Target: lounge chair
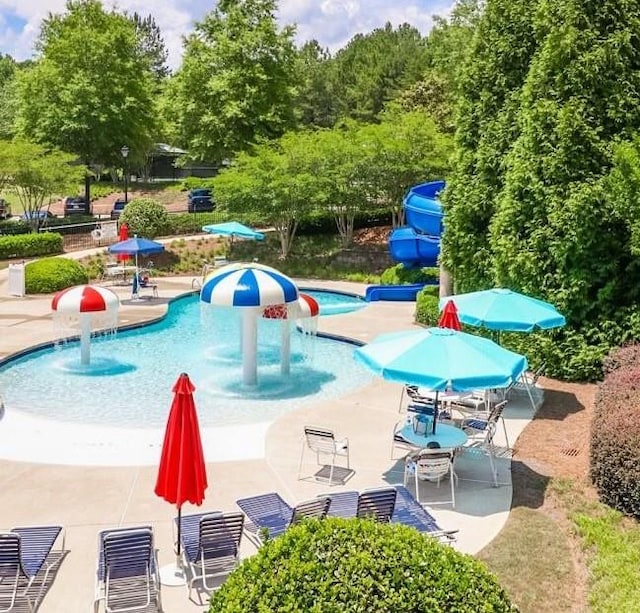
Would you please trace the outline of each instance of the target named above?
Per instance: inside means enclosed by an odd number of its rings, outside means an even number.
[[[96,590],[94,604],[94,611],[98,611],[102,601],[107,613],[125,612],[141,610],[161,612],[160,581],[152,528],[148,526],[104,530],[99,533],[99,546],[96,576]]]
[[[359,518],[369,518],[382,523],[390,522],[394,512],[397,492],[395,488],[390,487],[367,489],[360,493],[358,499],[356,516]]]
[[[320,458],[321,455],[329,456],[331,461],[328,479],[328,484],[333,484],[333,478],[335,470],[336,457],[346,457],[346,469],[350,471],[349,448],[349,443],[348,438],[337,440],[333,431],[325,428],[310,426],[304,427],[304,437],[301,454],[298,475],[299,480],[301,477],[302,469],[305,452],[307,448],[316,453],[316,460],[318,465],[321,465]],[[321,478],[316,476],[317,479]]]
[[[54,560],[48,560],[58,538],[62,534],[62,543],[59,550],[60,555],[64,550],[64,529],[60,526],[34,526],[13,528],[10,532],[0,532],[0,611],[5,612],[15,610],[18,600],[24,598],[32,612],[37,609],[46,587],[49,574],[60,562],[62,555],[56,556]],[[37,576],[41,585],[33,599],[29,593],[35,582]],[[39,577],[42,571],[43,575]]]
[[[267,534],[269,539],[275,538],[281,534],[290,526],[304,518],[315,518],[322,519],[326,516],[330,506],[330,498],[326,496],[299,503],[294,508],[286,503],[276,492],[251,497],[237,500],[237,504],[249,520],[245,524],[245,529],[248,538],[258,547],[264,542],[263,533]]]
[[[180,528],[181,546],[183,559],[190,576],[188,581],[189,599],[195,581],[201,580],[203,587],[208,593],[217,587],[207,581],[211,578],[225,576],[234,569],[239,562],[239,549],[243,531],[244,521],[244,515],[238,512],[230,513],[204,513],[182,516]],[[178,518],[174,519],[177,528]]]

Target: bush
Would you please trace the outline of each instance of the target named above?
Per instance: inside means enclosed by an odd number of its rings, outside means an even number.
[[[31,226],[24,221],[20,220],[16,221],[0,221],[0,235],[4,235],[6,236],[10,235],[27,234],[31,232]]]
[[[214,178],[203,178],[192,176],[188,176],[183,179],[180,184],[181,191],[189,191],[193,189],[204,188],[214,190]]]
[[[407,268],[401,263],[387,269],[382,273],[381,282],[384,285],[397,285],[421,283],[425,283],[439,280],[439,269],[427,267],[421,268]]]
[[[184,235],[201,233],[202,226],[212,224],[224,222],[228,219],[228,214],[216,211],[208,213],[199,213],[195,214],[189,213],[172,214],[168,216],[168,220],[167,235]]]
[[[73,286],[88,283],[88,276],[86,270],[79,262],[66,258],[56,257],[43,259],[27,264],[25,268],[25,285],[27,294],[45,294],[55,292]]]
[[[603,373],[606,375],[620,368],[628,368],[636,365],[640,365],[640,344],[632,344],[621,347],[612,349],[603,361]]]
[[[303,236],[312,236],[320,234],[333,234],[337,233],[336,222],[334,216],[331,212],[323,210],[315,210],[299,221],[297,234]],[[392,221],[390,212],[385,210],[377,209],[359,212],[355,215],[354,222],[354,229],[390,225]]]
[[[432,295],[431,288],[427,287],[420,291],[416,297],[416,308],[415,319],[417,323],[427,326],[437,326],[440,315],[439,304],[439,300],[437,296]]]
[[[35,257],[60,253],[63,251],[63,239],[60,234],[46,232],[42,233],[23,234],[12,236],[0,236],[0,259]]]
[[[637,417],[640,406],[640,366],[633,364],[626,364],[609,373],[599,386],[595,401],[595,408],[591,427],[590,476],[601,500],[608,505],[636,518],[640,518],[640,422]]]
[[[163,205],[155,200],[147,198],[135,199],[128,203],[120,217],[120,223],[127,223],[131,235],[153,239],[158,236],[167,234],[169,226],[169,216]]]
[[[515,611],[503,589],[480,562],[405,526],[377,523],[368,520],[329,518],[325,520],[309,520],[290,528],[278,538],[268,542],[253,556],[243,561],[210,600],[210,613],[257,611],[289,611],[335,613],[359,612],[363,611],[404,613],[424,611],[437,612]]]

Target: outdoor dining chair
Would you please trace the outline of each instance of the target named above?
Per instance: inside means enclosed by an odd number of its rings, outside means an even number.
[[[247,536],[257,547],[261,546],[266,538],[272,539],[282,534],[290,526],[305,518],[312,518],[323,519],[327,515],[331,502],[330,497],[317,498],[302,502],[293,507],[286,503],[279,494],[274,492],[237,500],[237,504],[246,516],[247,520],[244,525]]]
[[[99,610],[100,603],[104,603],[106,613],[116,613],[140,610],[162,612],[157,556],[152,529],[149,525],[139,527],[110,529],[99,532],[98,554],[94,608],[95,613]]]
[[[21,599],[25,600],[31,613],[38,608],[49,578],[49,574],[61,561],[64,550],[64,529],[60,526],[35,526],[14,528],[8,532],[0,532],[0,611],[5,612],[16,610]],[[61,535],[62,542],[58,551],[59,555],[53,556],[54,546]],[[32,588],[35,588],[36,577],[40,585],[35,595],[30,594]]]
[[[181,547],[184,564],[189,574],[188,585],[189,599],[191,595],[194,582],[200,580],[205,591],[209,594],[216,586],[208,580],[218,577],[225,576],[233,570],[239,562],[239,551],[244,525],[244,515],[239,512],[227,513],[213,512],[180,516],[180,533]],[[174,520],[177,528],[178,517]]]
[[[301,479],[305,451],[308,449],[316,453],[316,461],[318,465],[322,465],[320,460],[322,456],[330,458],[330,466],[328,480],[329,485],[333,484],[333,478],[336,466],[336,458],[341,457],[346,458],[346,470],[350,471],[349,442],[348,438],[336,439],[334,432],[328,429],[314,426],[306,426],[304,429],[304,437],[302,445],[298,475],[298,479]],[[322,478],[316,475],[316,479]]]
[[[448,476],[450,479],[451,499],[446,501],[430,502],[430,504],[451,504],[455,509],[455,482],[457,478],[454,469],[454,450],[437,449],[422,449],[416,454],[409,454],[405,460],[404,483],[406,485],[412,475],[414,479],[416,495],[416,500],[420,503],[420,481],[427,481],[436,482],[439,488],[442,479]]]
[[[503,413],[508,403],[508,400],[504,400],[493,406],[489,412],[477,413],[473,416],[463,420],[461,426],[470,439],[481,439],[485,438],[487,428],[490,422],[496,424],[501,421],[507,449],[510,448],[509,440]],[[491,442],[493,445],[493,436]]]

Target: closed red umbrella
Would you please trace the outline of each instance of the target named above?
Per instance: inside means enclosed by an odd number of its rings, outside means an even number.
[[[461,331],[461,324],[458,318],[456,304],[450,299],[446,304],[442,312],[438,323],[438,327],[451,329]]]
[[[127,223],[122,223],[119,228],[118,237],[120,241],[124,241],[130,238],[129,232],[129,228]],[[123,262],[123,263],[129,261],[131,255],[125,254],[117,254],[117,260]]]
[[[207,485],[206,471],[197,414],[193,397],[195,388],[186,373],[182,373],[173,387],[174,397],[167,423],[156,484],[155,494],[176,505],[178,510],[178,534],[177,551],[179,560],[181,547],[180,536],[180,527],[181,507],[186,502],[198,505],[202,503]]]

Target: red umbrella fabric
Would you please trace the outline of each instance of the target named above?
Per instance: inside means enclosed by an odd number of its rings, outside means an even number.
[[[166,428],[155,491],[157,495],[174,504],[180,509],[184,502],[200,505],[203,500],[207,482],[206,471],[198,421],[193,395],[195,388],[186,373],[182,373],[173,387],[174,396]]]
[[[457,308],[453,300],[449,300],[446,304],[442,312],[438,323],[438,327],[461,331],[461,325],[457,313]]]
[[[130,238],[128,225],[126,223],[122,223],[119,228],[118,237],[120,242],[127,240]],[[130,257],[128,254],[117,254],[117,260],[120,261],[125,262],[129,261]]]

